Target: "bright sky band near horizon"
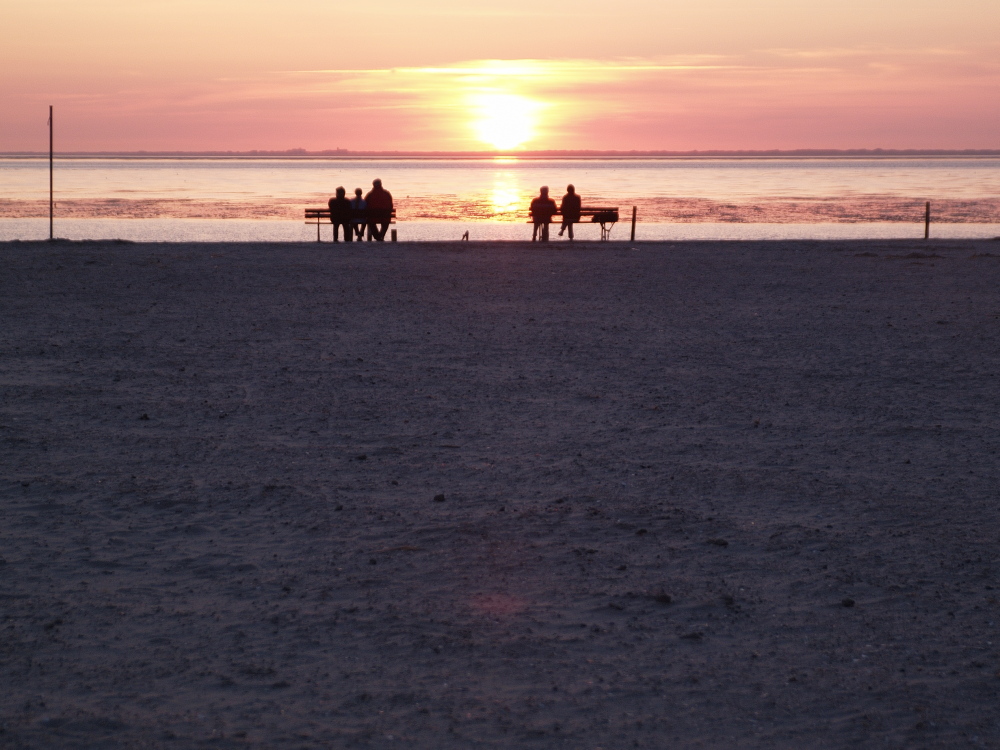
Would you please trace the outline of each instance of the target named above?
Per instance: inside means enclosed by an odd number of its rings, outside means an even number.
[[[526,0],[475,3],[450,0],[351,2],[233,0],[6,0],[0,42],[0,153],[47,149],[47,106],[56,105],[59,151],[352,149],[430,151],[548,149],[655,150],[843,148],[1000,148],[1000,7],[998,0],[902,0],[819,2],[812,0],[729,0],[544,3]]]

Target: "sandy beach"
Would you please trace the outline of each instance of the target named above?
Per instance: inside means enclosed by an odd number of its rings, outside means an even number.
[[[244,244],[0,243],[0,748],[669,748],[1000,748],[1000,517],[997,455],[1000,437],[1000,241],[491,244]]]

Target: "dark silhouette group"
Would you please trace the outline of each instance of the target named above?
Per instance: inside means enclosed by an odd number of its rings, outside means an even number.
[[[351,242],[356,238],[360,241],[364,239],[366,228],[368,233],[368,241],[384,241],[386,233],[392,219],[393,203],[391,194],[383,188],[381,179],[374,179],[372,190],[362,198],[362,188],[355,189],[355,198],[347,200],[345,188],[337,187],[335,196],[329,200],[330,220],[333,225],[333,241],[338,243],[340,230],[342,227],[345,242]]]
[[[329,200],[329,214],[333,229],[333,242],[339,242],[341,228],[345,242],[363,241],[367,229],[367,241],[383,241],[393,217],[393,202],[391,194],[383,188],[381,179],[374,179],[372,190],[362,197],[362,188],[357,188],[353,199],[347,199],[345,187],[337,187],[335,196]],[[530,202],[530,212],[533,226],[532,241],[549,242],[549,226],[557,214],[561,216],[560,237],[567,233],[570,241],[574,240],[574,224],[581,222],[582,200],[571,183],[559,205],[549,195],[549,189],[546,185],[540,188],[540,194]]]
[[[562,221],[559,236],[567,232],[570,240],[574,240],[573,224],[579,222],[581,217],[582,203],[580,196],[576,193],[574,185],[570,184],[557,210],[556,202],[549,196],[549,188],[545,186],[541,187],[539,196],[532,200],[530,207],[533,225],[532,241],[549,242],[549,225],[557,213],[561,215]]]

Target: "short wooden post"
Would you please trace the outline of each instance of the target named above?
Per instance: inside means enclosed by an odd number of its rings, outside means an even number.
[[[391,233],[391,242],[397,242],[397,230],[392,228]]]
[[[321,233],[320,235],[321,227],[321,218],[317,216],[316,220],[317,228],[317,242],[321,242]]]
[[[930,201],[927,201],[925,208],[925,235],[924,239],[928,241],[930,234],[931,210],[930,205]]]
[[[637,214],[637,207],[633,206],[632,212],[631,229],[631,241],[635,242],[635,237]]]

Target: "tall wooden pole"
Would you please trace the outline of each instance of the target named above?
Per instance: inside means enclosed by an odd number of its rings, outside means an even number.
[[[53,134],[54,129],[53,112],[53,106],[49,105],[50,113],[49,119],[50,137],[49,164],[50,168],[50,241],[54,239],[54,203],[53,154],[54,139]]]
[[[927,240],[929,239],[931,216],[930,201],[927,201],[925,208],[925,235],[924,239]]]
[[[637,207],[633,206],[632,210],[631,229],[631,241],[635,241],[636,220],[637,216]]]

